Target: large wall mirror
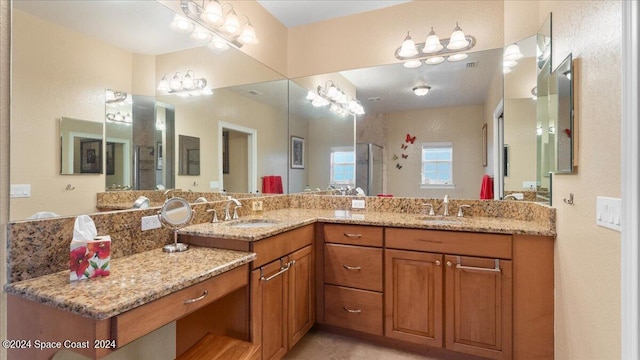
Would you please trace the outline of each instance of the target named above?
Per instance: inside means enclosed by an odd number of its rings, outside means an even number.
[[[60,164],[60,174],[101,174],[103,171],[102,166],[103,150],[102,152],[103,136],[103,128],[101,122],[90,121],[74,119],[64,117],[60,119],[60,147],[61,151]]]
[[[104,2],[82,1],[65,2],[16,0],[12,4],[12,57],[11,184],[31,184],[32,196],[28,198],[11,198],[10,220],[24,219],[37,212],[52,211],[64,216],[96,212],[96,192],[129,189],[155,189],[157,185],[189,191],[219,191],[239,182],[238,177],[246,178],[242,191],[260,191],[262,176],[280,174],[286,186],[288,165],[288,84],[285,77],[238,50],[232,48],[224,52],[216,52],[186,35],[173,31],[170,26],[175,13],[157,1]],[[62,152],[59,135],[61,117],[98,123],[100,138],[104,133],[100,159],[95,159],[102,169],[93,176],[60,176]],[[157,88],[162,76],[190,71],[206,79],[213,95],[180,97],[159,92]],[[248,143],[234,137],[229,153],[231,180],[223,180],[221,143],[218,139],[219,122],[255,133],[255,156],[240,144]],[[178,134],[200,138],[200,175],[179,175]],[[131,97],[127,104],[107,104],[105,89],[125,93]],[[131,116],[131,124],[110,120],[125,119]],[[247,172],[250,162],[256,171]]]
[[[402,197],[442,197],[446,194],[458,198],[478,198],[483,175],[491,170],[483,163],[483,125],[492,121],[492,115],[502,96],[502,48],[471,53],[464,61],[442,63],[437,65],[424,65],[415,69],[407,69],[400,63],[346,71],[293,80],[290,91],[292,112],[290,127],[292,135],[310,134],[314,137],[330,136],[332,142],[323,140],[324,149],[318,150],[322,157],[309,159],[310,170],[290,169],[290,192],[301,191],[307,184],[312,189],[319,188],[323,189],[336,182],[328,177],[332,174],[330,151],[342,147],[356,153],[350,161],[356,167],[355,184],[373,196],[384,193]],[[324,84],[328,80],[338,83],[341,88],[350,88],[364,107],[366,114],[355,117],[355,140],[351,132],[352,119],[330,114],[329,108],[315,108],[310,115],[305,115],[305,109],[313,109],[311,102],[305,98],[307,91]],[[448,184],[426,183],[422,170],[425,166],[423,159],[423,144],[434,144],[449,143],[453,148],[452,168],[447,171],[453,174],[453,182]],[[414,87],[430,86],[429,93],[423,96],[416,95]]]

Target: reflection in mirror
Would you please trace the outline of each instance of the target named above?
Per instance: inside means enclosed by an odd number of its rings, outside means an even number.
[[[99,122],[80,120],[62,117],[60,121],[61,157],[60,174],[98,174],[102,173],[103,154],[102,150],[103,134],[102,136],[103,124]]]
[[[573,115],[573,84],[574,78],[572,64],[572,54],[569,54],[552,74],[552,78],[555,79],[555,84],[557,100],[557,113],[556,140],[555,144],[557,157],[556,164],[556,173],[563,174],[569,174],[573,172],[573,136],[574,132]]]
[[[198,137],[194,137],[183,135],[179,135],[179,175],[200,175],[200,140]]]
[[[132,96],[125,92],[109,89],[105,91],[106,104],[105,109],[105,115],[106,119],[105,124],[106,148],[105,154],[106,158],[106,186],[108,190],[125,189],[130,189],[132,185],[131,164],[132,155],[131,153],[133,137],[132,128]]]
[[[324,190],[331,186],[338,188],[350,186],[355,188],[355,143],[354,139],[355,129],[355,116],[350,114],[341,115],[331,110],[329,106],[315,107],[307,97],[309,90],[325,84],[324,75],[297,79],[289,80],[289,134],[294,145],[296,142],[305,148],[298,152],[305,157],[300,161],[291,163],[289,167],[289,193],[301,192],[307,189],[315,190],[319,189]],[[290,147],[290,156],[294,155],[295,147]],[[335,80],[341,76],[335,74],[331,74]],[[345,86],[339,85],[344,90]]]

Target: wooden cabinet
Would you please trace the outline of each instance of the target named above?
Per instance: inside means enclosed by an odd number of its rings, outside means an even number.
[[[322,318],[325,324],[377,335],[383,335],[383,228],[354,225],[348,225],[324,224],[323,279],[324,307],[320,310],[324,313]]]
[[[385,279],[386,284],[385,295],[385,336],[401,340],[437,347],[443,347],[443,255],[437,254],[425,253],[401,250],[389,250],[385,251]]]
[[[315,270],[313,244],[313,226],[308,226],[294,231],[258,241],[254,246],[254,250],[258,255],[260,267],[255,267],[251,276],[251,309],[252,341],[261,345],[262,360],[279,359],[305,335],[315,322]],[[274,261],[264,264],[265,259],[270,259]],[[277,253],[280,257],[273,260]],[[273,249],[280,249],[279,253]]]
[[[462,233],[421,230],[386,229],[386,245],[409,250],[385,249],[385,293],[386,305],[385,314],[386,336],[406,341],[428,345],[493,359],[512,359],[512,286],[511,237],[507,235]],[[460,253],[480,256],[467,256],[455,255]],[[434,253],[426,251],[441,251],[446,253]]]

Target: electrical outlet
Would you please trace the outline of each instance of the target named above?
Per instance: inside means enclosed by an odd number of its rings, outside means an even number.
[[[365,200],[352,200],[352,209],[365,209]]]
[[[150,215],[152,216],[148,216],[142,217],[141,224],[141,230],[143,231],[155,229],[160,228],[161,226],[160,220],[158,215]]]
[[[253,201],[252,204],[252,210],[255,211],[262,211],[263,209],[263,202],[261,201]]]

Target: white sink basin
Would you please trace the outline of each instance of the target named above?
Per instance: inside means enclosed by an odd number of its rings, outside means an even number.
[[[254,228],[269,227],[277,224],[277,222],[272,220],[262,219],[251,219],[249,220],[240,220],[228,223],[225,225],[234,228]]]

